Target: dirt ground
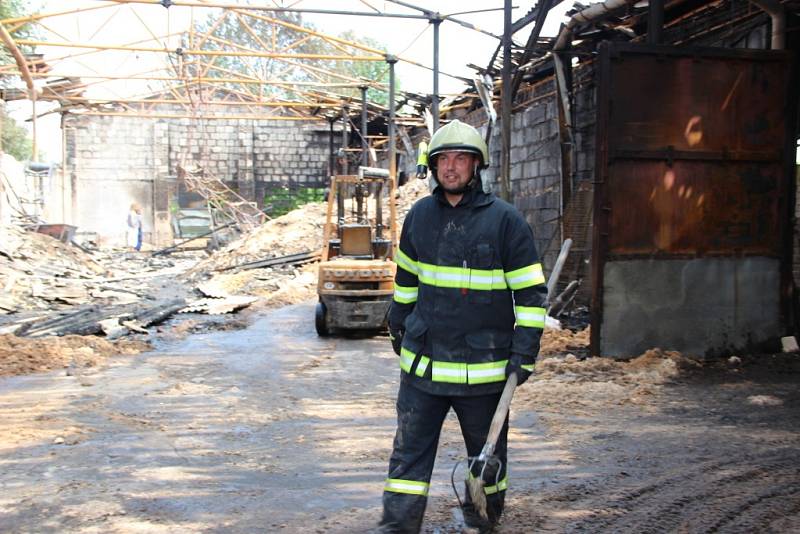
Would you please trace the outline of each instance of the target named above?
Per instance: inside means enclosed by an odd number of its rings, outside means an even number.
[[[253,312],[245,329],[196,332],[182,339],[156,341],[156,351],[108,359],[95,365],[0,379],[0,532],[368,532],[379,519],[381,490],[395,425],[394,401],[399,372],[386,338],[317,338],[313,328],[313,301],[297,305]],[[587,334],[562,332],[545,342],[536,377],[519,389],[513,401],[507,512],[498,532],[798,532],[800,513],[800,356],[794,354],[743,356],[708,363],[656,349],[628,363],[581,357]],[[464,455],[456,420],[449,416],[442,435],[423,532],[444,534],[464,531],[450,484],[451,467]]]

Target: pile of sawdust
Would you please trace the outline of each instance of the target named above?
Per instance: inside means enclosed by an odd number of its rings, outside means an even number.
[[[308,264],[298,268],[267,268],[244,270],[233,273],[214,273],[214,271],[252,261],[298,253],[321,250],[323,243],[323,230],[326,217],[327,203],[309,203],[280,217],[267,222],[217,252],[188,271],[189,277],[212,276],[209,282],[224,288],[230,294],[243,294],[261,297],[259,304],[271,307],[298,303],[314,298],[316,294],[317,264]],[[426,180],[413,180],[398,189],[396,203],[398,222],[398,233],[406,214],[414,202],[430,193]]]
[[[189,275],[196,275],[264,259],[311,251],[321,250],[322,244],[322,237],[326,208],[324,203],[317,202],[306,204],[282,216],[269,221],[242,236],[189,270]]]
[[[651,349],[635,359],[622,361],[602,357],[580,360],[571,354],[539,358],[536,367],[536,372],[530,386],[521,387],[516,403],[535,409],[557,409],[565,404],[579,410],[584,407],[589,413],[608,405],[632,404],[644,406],[649,403],[648,397],[658,393],[662,385],[678,377],[682,369],[699,365],[697,361],[678,352]]]
[[[68,367],[84,368],[99,365],[109,357],[117,355],[131,355],[152,349],[148,342],[133,340],[124,340],[111,341],[95,336],[81,336],[71,335],[60,337],[40,338],[34,339],[17,337],[10,334],[0,335],[0,376],[20,375],[53,370]]]
[[[567,353],[588,348],[590,340],[590,330],[588,327],[575,333],[567,329],[558,330],[547,328],[545,329],[540,342],[540,354],[541,356]]]

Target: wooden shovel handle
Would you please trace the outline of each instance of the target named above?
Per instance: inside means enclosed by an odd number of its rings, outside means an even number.
[[[493,452],[506,418],[514,392],[518,382],[518,378],[516,373],[511,373],[507,380],[492,420],[485,445],[481,454],[481,460],[485,460],[484,456],[490,456]]]

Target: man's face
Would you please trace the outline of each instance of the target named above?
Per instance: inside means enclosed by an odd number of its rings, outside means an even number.
[[[438,155],[436,162],[438,182],[445,192],[454,194],[463,193],[466,186],[472,178],[474,174],[477,162],[477,158],[473,153],[458,151],[446,151]]]

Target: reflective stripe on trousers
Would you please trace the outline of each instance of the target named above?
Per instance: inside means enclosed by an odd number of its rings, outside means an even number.
[[[427,501],[427,495],[437,449],[441,427],[451,407],[456,412],[469,456],[477,456],[484,445],[492,419],[501,393],[469,397],[452,397],[432,395],[416,388],[402,380],[397,400],[398,425],[383,496],[384,509],[381,524],[389,531],[416,533],[420,530]],[[500,473],[491,473],[485,476],[490,515],[496,519],[501,516],[505,495],[506,476],[507,426],[506,420],[494,453],[501,460],[503,468]],[[442,480],[436,483],[446,484],[450,482]]]

